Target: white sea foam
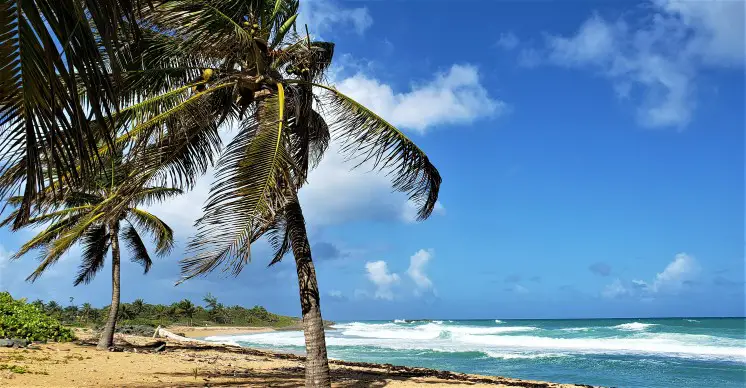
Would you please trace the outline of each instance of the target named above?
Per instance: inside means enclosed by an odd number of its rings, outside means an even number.
[[[642,331],[654,326],[656,326],[656,324],[647,323],[633,322],[631,323],[627,323],[614,326],[612,328],[621,330],[632,331]]]
[[[485,352],[489,357],[503,359],[533,359],[542,358],[563,357],[567,357],[567,354],[557,353],[535,353],[533,354],[529,353],[525,354],[521,353],[509,353],[490,351]]]
[[[401,324],[402,323],[407,323],[406,320],[400,319],[395,319],[394,322],[395,323]]]
[[[332,350],[336,347],[365,347],[369,349],[408,350],[450,352],[481,352],[497,358],[537,358],[541,355],[604,354],[649,355],[697,359],[709,359],[726,360],[746,363],[746,350],[741,339],[690,334],[646,332],[642,329],[630,329],[636,331],[632,336],[616,337],[606,337],[562,338],[562,330],[552,331],[533,327],[507,326],[438,325],[433,323],[413,326],[398,325],[393,323],[373,324],[363,323],[336,324],[337,330],[327,331],[327,344]],[[271,347],[291,347],[302,348],[304,344],[303,332],[280,331],[267,333],[233,336],[218,336],[206,338],[211,341],[234,342]],[[629,327],[642,327],[638,325],[625,324]]]
[[[579,327],[575,328],[566,328],[558,329],[562,331],[573,332],[583,332],[591,330],[591,328],[587,327]]]
[[[700,322],[699,320],[691,319],[685,319],[685,321],[694,323],[698,323]]]
[[[495,318],[495,323],[500,324],[504,323],[502,320],[496,319]]]
[[[439,324],[443,324],[443,321],[441,320],[433,320],[432,323]]]

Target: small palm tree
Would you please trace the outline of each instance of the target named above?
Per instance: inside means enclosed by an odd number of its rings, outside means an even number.
[[[196,308],[194,304],[188,299],[183,299],[185,300],[180,301],[177,306],[179,314],[180,315],[188,319],[189,326],[192,326],[193,318],[196,312]]]
[[[168,312],[169,314],[168,307],[163,305],[158,304],[160,305],[155,305],[153,309],[154,317],[156,319],[159,321],[159,325],[163,325],[163,319],[168,317]]]
[[[94,316],[95,313],[93,308],[91,304],[86,302],[86,303],[82,304],[82,305],[80,309],[80,315],[84,323],[88,323]]]
[[[88,284],[103,267],[107,253],[111,248],[112,266],[112,298],[107,321],[97,347],[104,350],[113,345],[113,337],[120,306],[120,260],[121,254],[120,237],[124,240],[131,254],[131,261],[142,265],[146,274],[152,265],[152,260],[138,230],[148,232],[157,244],[155,252],[159,257],[169,253],[174,243],[172,230],[163,220],[137,206],[151,204],[182,193],[180,189],[154,186],[143,186],[138,190],[131,190],[125,195],[118,188],[133,175],[129,166],[122,164],[121,158],[116,158],[98,179],[90,181],[84,187],[68,188],[60,199],[51,197],[35,203],[32,216],[23,226],[49,225],[23,246],[11,259],[17,259],[34,249],[42,250],[41,265],[26,279],[32,282],[39,278],[49,266],[56,262],[78,242],[82,245],[82,264],[73,285]],[[20,209],[16,209],[0,225],[8,224],[17,218]],[[11,198],[11,203],[21,203],[21,198]]]

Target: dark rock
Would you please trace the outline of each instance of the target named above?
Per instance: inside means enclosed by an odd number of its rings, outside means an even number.
[[[113,346],[108,348],[108,350],[111,352],[123,352],[124,349],[119,347],[115,347]]]
[[[164,343],[154,349],[155,352],[161,352],[165,350],[166,346],[166,344]]]
[[[16,348],[27,347],[30,343],[30,341],[23,339],[14,338],[12,339],[0,339],[0,347],[9,347]]]
[[[145,336],[152,337],[155,331],[155,328],[151,326],[141,325],[121,325],[117,327],[115,332],[118,333],[130,335]]]

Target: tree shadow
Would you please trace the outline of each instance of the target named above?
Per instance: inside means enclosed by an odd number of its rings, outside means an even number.
[[[216,387],[244,386],[279,387],[284,388],[304,386],[304,367],[287,367],[268,370],[241,370],[198,373],[193,383],[181,380],[178,386],[187,387],[203,387],[207,386]],[[349,368],[332,368],[331,373],[333,387],[346,388],[378,388],[385,387],[392,381],[406,381],[412,379],[416,376],[406,376],[392,375],[386,371],[378,371],[360,370]],[[464,384],[466,381],[429,381],[417,380],[417,384],[440,385],[438,386]],[[185,372],[175,373],[155,373],[156,376],[167,376],[183,378],[193,377],[193,373]],[[500,383],[491,381],[495,386]],[[152,384],[156,386],[160,384]]]

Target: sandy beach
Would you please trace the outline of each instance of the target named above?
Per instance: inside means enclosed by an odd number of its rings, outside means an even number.
[[[166,349],[157,353],[153,346],[160,339],[117,334],[116,342],[120,352],[96,351],[94,338],[87,332],[79,332],[80,340],[73,343],[55,343],[34,345],[27,349],[0,348],[0,386],[23,387],[35,386],[54,387],[109,386],[123,387],[206,386],[298,387],[303,385],[303,357],[291,354],[276,353],[236,347],[190,346],[166,340]],[[333,387],[410,387],[414,386],[483,387],[579,387],[576,385],[560,384],[438,371],[422,368],[399,367],[394,365],[360,363],[331,360]],[[217,334],[252,332],[272,329],[256,328],[200,328],[200,330],[183,330],[182,333],[198,337]]]
[[[251,334],[261,333],[275,331],[275,329],[267,327],[227,327],[211,326],[205,327],[183,326],[171,326],[167,328],[170,332],[183,334],[185,337],[196,338],[201,338],[219,335],[228,335]]]

